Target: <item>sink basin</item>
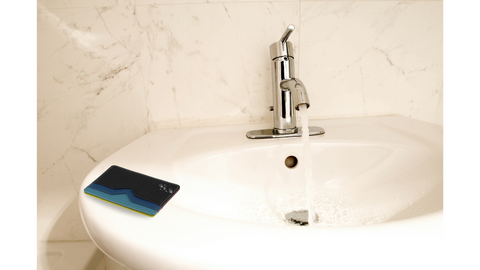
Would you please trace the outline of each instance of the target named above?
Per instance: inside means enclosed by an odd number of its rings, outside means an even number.
[[[315,183],[313,208],[318,216],[318,222],[309,226],[298,226],[285,221],[285,214],[306,209],[305,168],[301,138],[249,140],[245,136],[246,131],[269,128],[270,124],[253,124],[232,126],[158,130],[145,135],[120,150],[100,163],[83,181],[79,198],[82,218],[91,238],[103,252],[119,263],[132,269],[287,269],[301,265],[308,267],[314,265],[318,259],[312,254],[321,248],[304,250],[297,247],[328,241],[338,244],[339,239],[369,237],[419,237],[426,239],[442,237],[443,217],[443,127],[400,116],[378,116],[310,121],[310,125],[321,126],[326,130],[325,135],[310,137],[312,157],[312,172]],[[116,165],[180,185],[181,189],[156,217],[151,218],[85,195],[82,190],[112,165]],[[296,164],[286,166],[286,159],[290,157]]]

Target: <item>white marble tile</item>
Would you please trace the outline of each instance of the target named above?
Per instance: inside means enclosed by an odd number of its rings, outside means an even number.
[[[393,2],[389,1],[329,2],[301,2],[300,78],[304,81],[312,100],[309,115],[315,118],[357,115],[368,115],[397,113],[429,122],[436,122],[439,100],[439,94],[442,90],[442,38],[442,2]]]
[[[433,2],[433,1],[437,2],[441,2],[444,0],[354,0],[350,1],[342,0],[300,0],[300,2],[370,2],[374,1],[379,2],[418,2],[422,1],[423,2],[428,1]]]
[[[180,4],[197,4],[218,3],[250,3],[271,2],[299,2],[299,0],[276,0],[272,1],[258,0],[136,0],[136,4],[139,5],[159,5]]]
[[[273,1],[257,0],[37,0],[37,9],[45,9],[68,8],[100,7],[121,6],[130,6],[153,5],[167,5],[190,4],[197,4],[220,3],[238,3],[281,2],[299,2],[299,0],[277,0]]]
[[[230,124],[260,121],[271,121],[271,114],[268,109],[272,102],[269,50],[270,44],[278,40],[288,24],[298,24],[298,3],[243,3],[235,4],[184,5],[138,7],[138,14],[142,48],[142,63],[144,70],[144,78],[147,88],[147,98],[149,114],[149,121],[151,128]],[[294,44],[298,44],[298,34],[294,33],[291,38]]]
[[[86,235],[78,215],[78,208],[73,208],[74,214],[64,210],[79,191],[80,183],[93,166],[112,153],[148,131],[143,81],[141,73],[139,44],[135,18],[135,7],[121,7],[38,10],[37,26],[38,35],[37,66],[37,118],[38,210],[39,214],[38,235],[39,241],[56,240],[72,240],[83,239]],[[63,225],[55,223],[63,217],[68,217]],[[51,222],[42,222],[51,218]]]
[[[37,9],[41,10],[42,9],[46,10],[61,8],[65,9],[66,8],[84,8],[86,7],[91,8],[95,7],[120,6],[133,6],[136,4],[136,0],[37,0]]]

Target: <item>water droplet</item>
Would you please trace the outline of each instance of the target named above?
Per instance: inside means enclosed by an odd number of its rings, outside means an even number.
[[[170,192],[168,193],[173,193],[173,190],[171,189],[167,190]]]

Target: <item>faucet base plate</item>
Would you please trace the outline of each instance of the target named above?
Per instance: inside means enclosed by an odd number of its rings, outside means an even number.
[[[276,133],[275,134],[273,129],[269,129],[255,130],[247,132],[246,137],[250,139],[259,139],[280,138],[301,137],[302,135],[302,128],[298,126],[298,132],[296,133],[288,133],[282,134]],[[323,128],[315,126],[309,126],[309,136],[313,136],[322,135],[326,132]]]

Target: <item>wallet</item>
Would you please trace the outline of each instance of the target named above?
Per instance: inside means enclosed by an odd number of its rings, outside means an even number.
[[[176,184],[152,177],[114,165],[113,165],[88,186],[84,189],[84,193],[117,205],[152,217],[156,215],[165,205],[179,190],[180,186]]]

